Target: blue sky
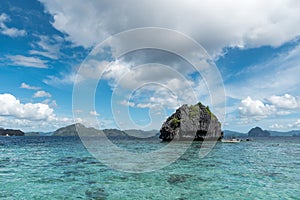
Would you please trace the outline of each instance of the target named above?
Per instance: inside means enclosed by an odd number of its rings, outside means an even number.
[[[48,1],[43,0],[9,1],[3,0],[0,6],[0,101],[0,127],[21,129],[25,131],[52,131],[59,127],[77,122],[81,122],[89,126],[96,126],[94,119],[98,120],[99,128],[125,128],[159,129],[161,124],[174,109],[183,103],[195,103],[200,100],[218,114],[217,108],[213,108],[210,94],[217,91],[211,91],[205,84],[205,80],[191,70],[191,66],[186,61],[171,53],[159,50],[147,49],[132,52],[116,59],[113,45],[104,48],[98,55],[97,66],[92,69],[88,69],[76,77],[81,64],[89,61],[88,56],[92,49],[110,36],[130,29],[148,27],[157,27],[169,29],[182,33],[201,44],[215,63],[223,81],[226,100],[226,117],[222,123],[224,129],[246,132],[254,126],[260,126],[264,129],[269,129],[282,131],[300,129],[300,78],[300,30],[299,26],[300,14],[300,3],[296,1],[277,0],[271,4],[266,1],[243,1],[239,2],[225,1],[183,1],[133,1],[120,3],[116,1]],[[104,73],[95,90],[95,105],[90,105],[86,111],[76,107],[72,108],[72,99],[74,82],[83,84],[82,80],[94,80],[98,73],[111,63]],[[83,92],[80,98],[83,103],[90,94]],[[190,86],[196,94],[195,98],[187,91]],[[121,44],[125,46],[135,42],[135,38]],[[180,41],[169,39],[176,46],[181,47]],[[157,63],[150,66],[146,63]]]

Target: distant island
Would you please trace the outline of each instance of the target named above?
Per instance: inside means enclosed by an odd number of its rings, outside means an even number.
[[[40,136],[41,133],[39,132],[25,132],[25,135],[23,136]]]
[[[101,131],[108,137],[113,138],[125,139],[134,138],[158,138],[159,134],[159,130],[151,130],[147,131],[135,129],[124,130],[112,129],[106,129],[100,130],[90,127],[89,128],[80,123],[76,123],[76,124],[69,125],[64,127],[62,127],[53,132],[27,132],[25,134],[22,130],[8,129],[0,128],[0,137],[3,136],[35,136],[33,137],[40,136],[46,136],[67,137],[79,137],[78,130],[79,130],[81,134],[80,136],[98,136]]]
[[[129,130],[123,130],[123,131],[116,129],[107,129],[99,130],[91,127],[89,128],[85,127],[83,124],[77,123],[64,127],[60,128],[53,132],[52,136],[62,136],[67,137],[74,136],[78,137],[79,136],[78,131],[80,132],[80,136],[97,136],[101,135],[101,130],[105,135],[105,136],[113,138],[120,138],[118,139],[124,138],[122,139],[137,138],[135,137],[142,138],[157,137],[158,131],[156,130],[146,131],[133,129]]]
[[[26,134],[20,130],[8,129],[6,129],[0,128],[0,136],[23,136]]]
[[[283,131],[279,131],[267,130],[266,131],[270,133],[270,138],[271,137],[299,137],[300,135],[300,130]],[[224,136],[227,137],[236,137],[240,138],[251,137],[247,134],[249,133],[244,133],[236,131],[226,130],[224,130]],[[250,136],[252,137],[256,137],[257,136]],[[269,136],[263,136],[265,137],[269,137]],[[263,129],[261,128],[260,128],[261,130]],[[255,135],[255,133],[253,134]]]
[[[241,138],[248,137],[248,134],[247,133],[243,133],[235,131],[228,130],[224,130],[223,133],[224,133],[224,137],[232,137]]]
[[[267,130],[270,132],[271,136],[300,136],[300,130],[295,130],[284,132],[279,131],[275,131]]]
[[[68,125],[68,126],[60,128],[53,132],[24,132],[20,130],[14,129],[8,129],[0,128],[0,137],[3,136],[70,136],[79,136],[75,126],[81,127],[85,131],[82,131],[90,135],[97,134],[100,130],[93,128],[88,128],[78,122],[77,124]],[[295,130],[284,132],[268,130],[264,131],[261,127],[256,127],[251,129],[248,133],[236,132],[238,131],[225,130],[223,131],[224,137],[231,138],[236,137],[236,138],[259,137],[300,137],[300,130]],[[158,138],[161,134],[158,130],[153,130],[147,131],[135,129],[124,130],[112,129],[103,129],[104,134],[109,137],[124,138],[132,138],[136,137],[141,138],[154,137]],[[172,118],[166,121],[171,127]],[[165,125],[161,126],[164,127]],[[198,134],[199,137],[199,131]],[[170,129],[173,130],[175,129]]]
[[[251,137],[270,137],[271,135],[268,131],[264,130],[261,129],[263,128],[258,127],[254,127],[256,128],[252,128],[248,133],[248,136]]]
[[[80,131],[83,130],[82,133],[92,136],[93,135],[97,135],[98,131],[97,129],[93,128],[87,128],[83,125],[79,123],[77,123],[64,127],[60,128],[53,132],[52,136],[64,136],[68,137],[73,136],[79,136],[78,131],[76,130],[80,129]]]

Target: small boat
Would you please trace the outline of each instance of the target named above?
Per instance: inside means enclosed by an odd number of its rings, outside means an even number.
[[[238,143],[242,140],[238,139],[221,139],[221,142],[224,143]]]
[[[9,136],[9,134],[4,135],[7,136]]]

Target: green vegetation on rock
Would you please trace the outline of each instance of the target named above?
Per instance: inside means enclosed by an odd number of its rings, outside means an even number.
[[[212,112],[210,110],[209,106],[206,106],[206,110],[210,116],[212,116]]]
[[[189,116],[190,118],[194,118],[198,113],[199,111],[198,107],[199,103],[198,104],[189,106]],[[202,105],[201,102],[200,104]]]
[[[180,119],[179,119],[175,117],[173,117],[170,122],[172,123],[170,124],[174,127],[179,127],[180,125]]]

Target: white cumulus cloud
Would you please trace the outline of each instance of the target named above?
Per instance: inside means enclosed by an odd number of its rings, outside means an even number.
[[[99,116],[101,114],[98,114],[95,110],[91,110],[93,111],[90,111],[90,115],[95,116]]]
[[[242,116],[255,117],[265,117],[272,114],[276,111],[276,109],[273,105],[265,104],[262,101],[258,100],[252,100],[252,98],[248,96],[247,98],[241,101],[242,106],[240,107],[239,108],[240,113]]]
[[[19,101],[16,97],[11,94],[4,93],[6,94],[0,94],[0,115],[2,116],[6,116],[13,117],[18,119],[39,120],[50,120],[54,118],[55,118],[55,116],[53,112],[54,110],[47,105],[48,104],[38,103],[26,103],[24,104]]]
[[[51,94],[42,90],[38,91],[32,96],[35,98],[50,97],[51,97]]]
[[[300,128],[300,119],[297,119],[294,123],[286,125],[290,128]]]
[[[40,38],[38,39],[40,40],[33,44],[34,47],[35,45],[35,49],[29,51],[30,54],[33,55],[38,55],[52,59],[58,59],[61,55],[62,54],[60,51],[62,44],[63,40],[64,39],[59,36],[55,35],[51,37],[49,36],[40,35],[36,37]]]
[[[61,74],[61,77],[52,76],[48,76],[47,78],[43,80],[44,83],[48,85],[54,86],[58,87],[57,86],[73,84],[76,82],[81,82],[80,77],[76,77],[76,73],[73,72],[69,74]]]
[[[23,84],[22,82],[20,88],[31,90],[37,90],[42,89],[40,87],[32,86],[29,85],[23,82]]]
[[[18,29],[14,27],[9,28],[5,23],[6,22],[7,22],[11,21],[10,17],[7,14],[3,13],[0,16],[0,33],[5,34],[3,35],[7,35],[11,37],[17,37],[24,36],[26,35],[26,31],[21,29]]]
[[[293,124],[297,127],[300,127],[300,119],[299,119]]]
[[[279,129],[284,128],[284,126],[277,123],[274,123],[276,124],[272,124],[270,127],[269,125],[269,128],[274,129]]]
[[[282,96],[278,96],[274,95],[269,98],[268,97],[268,101],[274,105],[279,108],[288,109],[294,109],[298,107],[299,106],[296,98],[293,96],[289,94],[286,94]]]
[[[48,68],[47,64],[46,66],[47,61],[43,60],[39,59],[41,58],[27,56],[19,55],[10,55],[6,57],[11,60],[12,64],[13,65],[25,67],[42,68]]]
[[[155,63],[151,63],[137,66],[133,63],[122,60],[116,60],[110,63],[106,61],[89,60],[81,70],[80,74],[81,78],[89,80],[90,79],[96,79],[101,78],[109,82],[110,86],[113,88],[115,93],[119,95],[127,91],[135,91],[134,97],[129,101],[120,100],[117,104],[128,106],[142,108],[151,108],[165,106],[172,109],[178,107],[179,103],[177,102],[184,102],[190,104],[194,104],[199,94],[208,94],[204,81],[200,80],[193,81],[189,75],[192,71],[197,75],[197,71],[189,66],[183,67],[173,68],[169,66]],[[146,94],[148,95],[141,100],[140,96]],[[199,91],[200,85],[202,89]]]
[[[124,100],[119,102],[120,105],[134,107],[135,105],[135,103],[133,102],[128,101]]]
[[[264,103],[263,101],[258,100],[254,100],[250,97],[249,96],[241,101],[241,105],[238,109],[241,117],[245,117],[245,118],[258,120],[271,116],[276,117],[289,115],[295,112],[297,109],[299,105],[297,101],[296,97],[293,96],[289,94],[286,94],[282,96],[272,95],[271,97],[267,98],[266,99],[268,103]],[[278,123],[274,123],[271,128],[282,128]]]

